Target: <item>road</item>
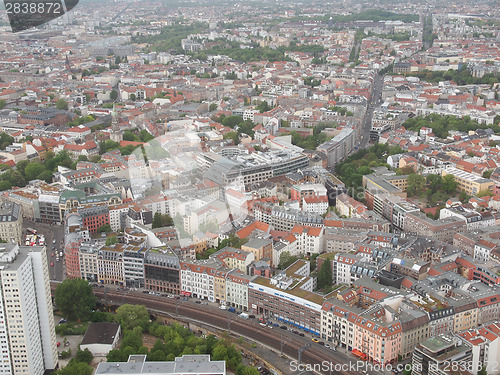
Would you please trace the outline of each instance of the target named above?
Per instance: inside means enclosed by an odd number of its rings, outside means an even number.
[[[292,358],[297,358],[299,348],[307,344],[311,344],[310,348],[304,351],[302,357],[302,363],[314,365],[324,374],[362,374],[353,370],[342,371],[323,371],[320,366],[324,363],[335,365],[347,364],[356,360],[339,351],[333,351],[313,342],[307,337],[301,337],[287,330],[282,330],[276,327],[272,329],[260,326],[255,318],[246,320],[237,315],[210,305],[203,306],[197,305],[192,300],[186,301],[128,291],[119,291],[113,288],[97,288],[93,291],[99,298],[103,299],[109,304],[119,305],[124,303],[141,304],[145,306],[151,311],[165,313],[175,317],[190,319],[203,322],[219,328],[225,331],[229,330],[233,333],[247,337],[275,349],[279,353],[282,349],[284,354]],[[290,369],[289,374],[294,372]]]
[[[26,234],[26,228],[33,228],[40,234],[44,234],[47,251],[47,259],[49,267],[49,276],[51,280],[62,281],[64,278],[64,258],[59,257],[59,261],[56,260],[56,251],[58,254],[62,251],[64,254],[64,243],[60,241],[64,241],[64,229],[62,225],[61,226],[37,223],[26,220],[23,223],[23,242]],[[57,240],[55,244],[53,244],[53,239]]]
[[[367,105],[367,108],[362,124],[360,144],[359,148],[365,148],[369,146],[371,124],[375,106],[381,103],[381,99],[380,98],[381,96],[383,85],[384,76],[380,76],[380,75],[376,73],[372,87],[370,98]]]

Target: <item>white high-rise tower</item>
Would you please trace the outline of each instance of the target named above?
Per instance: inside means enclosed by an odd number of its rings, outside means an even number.
[[[0,374],[27,375],[43,375],[46,370],[51,370],[56,368],[58,361],[56,342],[47,258],[45,247],[21,247],[16,244],[0,244]]]

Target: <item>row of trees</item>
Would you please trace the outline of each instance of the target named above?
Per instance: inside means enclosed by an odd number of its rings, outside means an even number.
[[[407,120],[402,124],[406,129],[418,132],[422,127],[427,127],[432,128],[435,135],[441,138],[445,138],[449,135],[449,131],[454,130],[463,132],[467,132],[472,130],[492,128],[495,133],[500,133],[500,127],[496,124],[491,125],[481,124],[467,116],[461,118],[449,115],[447,116],[443,116],[436,114],[430,114],[426,116],[418,116]]]
[[[424,70],[420,72],[415,72],[410,74],[411,76],[415,76],[425,81],[430,82],[436,82],[449,80],[454,82],[459,85],[480,84],[487,84],[492,85],[500,81],[500,74],[496,74],[490,73],[485,74],[481,77],[473,77],[470,71],[464,63],[458,70],[450,69],[447,71],[434,71]]]

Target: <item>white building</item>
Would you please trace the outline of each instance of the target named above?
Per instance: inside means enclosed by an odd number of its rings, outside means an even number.
[[[201,299],[207,299],[211,302],[215,302],[214,293],[214,277],[217,266],[216,262],[209,260],[203,260],[201,261],[193,261],[189,263],[181,262],[181,295],[192,296]]]
[[[500,359],[500,323],[493,323],[488,325],[482,326],[459,333],[458,336],[467,342],[472,348],[472,364],[474,369],[480,369],[484,367],[488,375],[495,375],[500,374],[500,368],[496,365]]]
[[[54,370],[58,363],[54,321],[46,251],[45,247],[21,247],[11,244],[4,244],[0,249],[0,273],[2,293],[0,295],[0,374],[30,375],[42,375],[47,370]]]
[[[328,209],[328,197],[326,196],[306,196],[308,197],[303,197],[302,201],[302,205],[303,211],[312,212],[319,214],[324,214]]]
[[[295,225],[291,232],[297,240],[297,252],[300,254],[310,255],[313,254],[319,254],[323,252],[324,246],[324,227],[315,227],[301,226]]]
[[[242,310],[246,311],[248,308],[248,286],[250,281],[250,277],[244,274],[240,271],[236,269],[232,271],[227,273],[225,282],[226,290],[226,305]]]
[[[351,284],[351,266],[362,258],[354,254],[344,253],[337,253],[334,258],[333,273],[333,279],[335,284]]]

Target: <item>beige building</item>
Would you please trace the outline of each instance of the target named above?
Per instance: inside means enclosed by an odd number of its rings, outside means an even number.
[[[21,211],[21,207],[17,204],[9,202],[4,202],[0,207],[0,239],[8,242],[13,241],[17,243],[21,243],[22,238],[22,226],[23,220]]]
[[[481,192],[492,191],[494,186],[494,181],[490,179],[487,179],[471,173],[455,168],[450,168],[442,171],[442,176],[453,175],[458,184],[458,189],[466,193],[471,196],[474,196]]]

